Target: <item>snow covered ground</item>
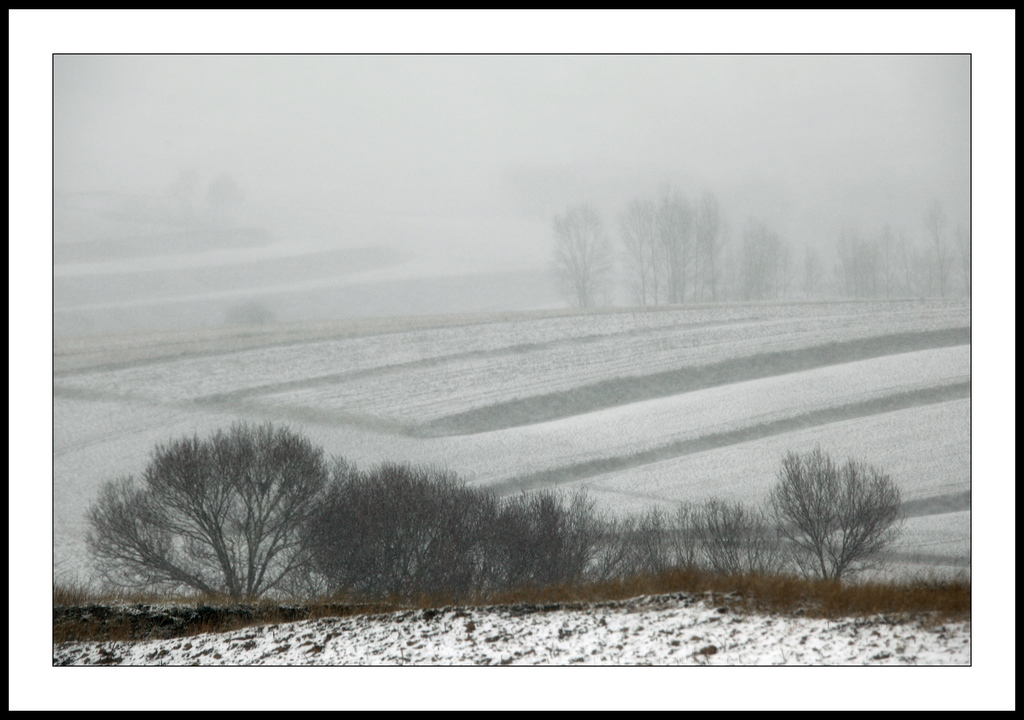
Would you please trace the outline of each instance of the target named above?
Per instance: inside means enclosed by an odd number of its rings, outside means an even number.
[[[970,491],[970,399],[961,399],[871,415],[783,433],[594,476],[562,484],[565,490],[586,489],[605,511],[620,513],[639,512],[655,504],[672,511],[680,501],[700,501],[710,492],[720,498],[752,504],[761,503],[777,480],[779,461],[788,451],[804,453],[818,446],[838,459],[852,457],[882,469],[898,482],[904,500]]]
[[[412,324],[380,321],[379,327],[339,325],[198,333],[193,342],[174,334],[140,335],[135,346],[115,337],[62,343],[54,349],[60,370],[53,375],[53,566],[58,578],[88,578],[93,573],[84,549],[86,510],[105,481],[143,470],[156,443],[183,435],[205,435],[238,421],[285,423],[325,449],[367,467],[386,460],[447,467],[471,484],[510,492],[525,487],[587,485],[604,509],[621,514],[715,495],[757,503],[769,488],[785,451],[823,447],[876,464],[891,474],[909,500],[970,490],[970,410],[971,346],[925,348],[857,360],[824,355],[824,365],[787,373],[781,365],[766,376],[630,401],[621,398],[610,406],[580,407],[567,416],[478,432],[466,428],[440,437],[405,432],[464,411],[504,403],[637,375],[752,357],[764,352],[791,351],[900,333],[968,328],[970,308],[962,302],[893,302],[698,306],[653,312],[607,312],[568,316],[513,315]],[[930,534],[924,526],[915,541],[929,548],[939,543],[969,546],[969,534]],[[919,395],[900,411],[886,404],[910,393]]]
[[[893,621],[878,617],[831,620],[744,614],[731,606],[730,598],[676,593],[611,603],[564,606],[515,606],[399,612],[387,615],[325,619],[249,628],[233,632],[140,643],[79,643],[53,649],[53,667],[32,686],[12,686],[21,698],[34,689],[32,707],[203,709],[793,709],[962,709],[1008,707],[1014,688],[1012,632],[1006,643],[993,643],[987,635],[974,643],[970,622]],[[984,646],[986,660],[980,661],[974,646]],[[528,670],[496,669],[523,665],[538,666]],[[992,664],[994,644],[1002,648]]]
[[[11,702],[20,707],[79,709],[397,709],[589,709],[593,710],[854,709],[1006,709],[1015,707],[1012,601],[1000,620],[982,611],[970,622],[894,621],[881,617],[828,620],[789,616],[747,615],[734,607],[730,597],[675,593],[610,603],[407,611],[375,616],[326,619],[249,628],[233,632],[140,643],[81,643],[55,648],[45,673],[27,663],[12,664]]]
[[[69,643],[54,648],[55,665],[226,665],[230,666],[359,665],[397,666],[508,665],[606,665],[610,666],[685,665],[767,666],[778,665],[969,665],[972,659],[970,622],[898,621],[880,617],[831,620],[746,614],[736,609],[732,598],[675,593],[607,603],[558,605],[524,605],[409,611],[373,616],[332,618],[248,628],[232,632],[135,643]]]

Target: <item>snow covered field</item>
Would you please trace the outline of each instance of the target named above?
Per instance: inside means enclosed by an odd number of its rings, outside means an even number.
[[[54,564],[57,577],[90,577],[84,546],[85,512],[104,481],[143,470],[154,445],[185,434],[206,435],[239,420],[287,424],[325,449],[365,467],[387,460],[449,467],[471,484],[513,493],[522,488],[586,486],[604,510],[622,513],[717,495],[756,503],[770,487],[786,450],[806,451],[818,443],[842,457],[853,456],[889,471],[908,499],[943,497],[970,491],[970,345],[954,343],[971,327],[968,306],[956,301],[900,301],[719,306],[559,316],[540,314],[431,319],[418,328],[413,321],[248,329],[199,332],[191,343],[179,333],[122,338],[60,340],[55,348],[54,403]],[[481,409],[500,421],[507,402],[533,402],[553,392],[560,405],[550,420],[516,422],[477,433],[472,425],[438,434],[419,432],[434,420]],[[969,524],[917,517],[907,552],[926,555],[930,546],[969,552]],[[638,397],[630,382],[670,371],[675,381],[708,366],[718,368],[709,385],[683,392],[648,384]],[[760,360],[782,352],[799,366],[805,350],[815,358],[801,370]],[[594,405],[576,408],[577,394],[605,383]]]
[[[584,487],[605,509],[631,513],[655,503],[669,510],[676,502],[701,500],[711,487],[716,495],[726,500],[760,503],[776,481],[776,463],[787,451],[808,452],[818,445],[835,457],[855,457],[883,469],[899,481],[904,500],[970,491],[970,438],[968,432],[949,432],[953,428],[969,428],[970,399],[960,399],[860,417],[761,438],[569,482],[563,486],[572,489]]]
[[[971,661],[970,622],[898,621],[879,617],[832,620],[742,614],[731,607],[730,599],[677,593],[608,603],[540,606],[526,605],[410,611],[363,617],[332,618],[248,628],[232,632],[135,643],[70,643],[53,648],[55,665],[316,665],[441,666],[464,665],[608,665],[612,666],[681,665],[771,666],[776,665],[969,665]]]
[[[409,426],[467,409],[634,374],[753,356],[776,349],[799,350],[901,332],[969,328],[969,310],[959,303],[915,302],[754,306],[559,317],[493,318],[482,324],[455,322],[417,329],[402,325],[378,333],[364,327],[350,337],[283,327],[279,334],[217,337],[204,345],[127,345],[116,351],[81,343],[54,376],[54,560],[57,574],[89,576],[83,548],[84,512],[104,480],[143,469],[154,444],[184,434],[207,434],[236,420],[285,422],[326,450],[367,466],[385,460],[446,465],[475,485],[498,487],[563,467],[579,474],[545,480],[557,488],[586,487],[602,509],[620,514],[715,495],[755,503],[772,484],[783,453],[819,445],[839,457],[854,456],[888,471],[910,501],[959,496],[971,489],[970,347],[954,344],[837,362],[477,433],[425,436],[407,432]],[[97,706],[224,708],[679,708],[970,707],[983,705],[938,666],[976,666],[993,637],[974,638],[970,623],[894,623],[882,618],[825,620],[740,613],[725,600],[675,595],[573,607],[448,609],[287,623],[221,634],[128,644],[81,643],[53,649],[52,663],[78,665],[58,680],[65,692],[92,696]],[[897,549],[907,572],[963,571],[972,546],[969,509],[911,516]],[[475,667],[543,665],[521,683]],[[1012,682],[1012,668],[988,668],[985,683]],[[721,666],[682,678],[674,665]],[[331,665],[320,669],[250,669],[250,666]],[[610,470],[585,470],[593,462],[625,463]],[[835,666],[810,676],[796,666]],[[190,665],[222,665],[209,677]],[[166,690],[183,681],[191,684],[187,695]],[[95,665],[141,666],[111,672]],[[866,671],[862,666],[919,666]],[[767,666],[791,665],[781,676]],[[849,692],[865,682],[871,692]],[[118,701],[95,700],[96,691]]]
[[[298,406],[421,422],[482,405],[576,387],[612,378],[649,374],[680,367],[701,366],[736,358],[880,336],[964,327],[970,322],[962,306],[910,310],[905,306],[865,308],[836,303],[847,312],[822,304],[818,315],[807,316],[807,308],[778,306],[745,315],[734,309],[594,315],[526,321],[518,320],[316,342],[304,342],[62,375],[55,380],[56,390],[94,397],[138,399],[162,403],[259,399],[261,407]]]

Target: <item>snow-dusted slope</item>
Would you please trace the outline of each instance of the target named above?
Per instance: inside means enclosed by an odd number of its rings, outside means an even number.
[[[183,435],[206,435],[238,421],[284,423],[326,450],[366,468],[384,461],[446,467],[471,484],[501,492],[587,485],[603,508],[620,514],[717,496],[757,503],[773,482],[784,452],[816,446],[872,463],[890,473],[908,499],[962,494],[970,489],[970,410],[971,352],[965,334],[970,325],[970,306],[958,300],[697,306],[642,312],[605,312],[559,317],[524,315],[416,323],[390,320],[355,328],[282,325],[271,329],[199,333],[191,340],[178,334],[63,341],[54,349],[57,370],[53,377],[53,567],[57,578],[96,580],[85,549],[86,514],[104,482],[143,471],[155,445]],[[969,535],[918,535],[918,545],[969,547]],[[763,353],[791,353],[790,361],[806,351],[815,359],[788,365]],[[670,373],[664,388],[651,374]],[[943,336],[910,341],[923,331]]]
[[[735,609],[729,599],[676,593],[611,603],[539,606],[532,605],[409,611],[382,615],[324,619],[249,628],[232,632],[136,643],[73,643],[54,647],[54,664],[97,665],[384,665],[556,665],[722,665],[743,666],[798,665],[968,665],[971,661],[970,622],[896,621],[879,617],[832,620],[744,614]]]

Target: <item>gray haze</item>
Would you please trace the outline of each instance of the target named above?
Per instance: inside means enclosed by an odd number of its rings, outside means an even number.
[[[749,217],[763,221],[793,248],[819,247],[830,269],[836,241],[843,227],[874,237],[887,224],[924,244],[924,215],[932,201],[942,202],[950,230],[970,227],[970,56],[87,56],[58,55],[54,57],[55,332],[68,333],[344,316],[564,307],[552,274],[553,216],[575,202],[594,204],[617,248],[616,219],[633,197],[652,197],[669,183],[692,199],[709,189],[720,199],[727,245],[735,246]],[[627,304],[626,290],[616,288],[605,302]]]

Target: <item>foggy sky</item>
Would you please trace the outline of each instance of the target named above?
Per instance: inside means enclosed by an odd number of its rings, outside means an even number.
[[[552,252],[551,217],[575,201],[595,203],[614,239],[615,219],[634,196],[652,196],[667,182],[694,198],[707,188],[719,196],[732,243],[749,216],[764,220],[796,249],[810,243],[831,251],[841,227],[852,225],[871,237],[887,223],[921,237],[923,214],[931,201],[941,200],[952,227],[969,224],[970,156],[970,58],[966,55],[770,55],[271,55],[147,56],[57,55],[54,59],[54,140],[55,244],[104,240],[111,230],[75,220],[88,192],[168,199],[185,185],[200,203],[213,178],[227,176],[241,191],[229,208],[232,226],[255,229],[272,249],[238,250],[237,261],[347,249],[383,248],[391,265],[373,270],[389,280],[549,269]],[[131,257],[120,256],[120,270],[57,256],[55,272],[58,306],[63,277],[131,271]],[[227,262],[225,248],[211,244],[185,263]]]

